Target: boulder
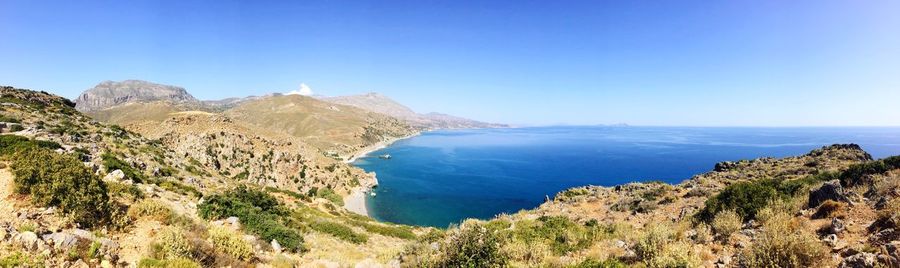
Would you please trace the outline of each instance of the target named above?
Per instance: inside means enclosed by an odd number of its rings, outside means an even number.
[[[840,263],[839,268],[871,268],[875,267],[876,263],[876,255],[871,253],[863,252],[851,256],[846,258]]]
[[[846,227],[843,220],[842,220],[838,218],[833,218],[828,230],[831,234],[839,234],[844,231]]]
[[[843,188],[838,180],[833,180],[825,183],[820,187],[814,190],[810,190],[808,198],[808,207],[812,208],[817,207],[826,200],[830,200],[847,202],[849,201],[845,193]]]
[[[54,248],[63,250],[67,250],[77,245],[78,239],[75,235],[61,232],[56,232],[58,233],[47,234],[42,237],[44,241],[49,244],[53,245]]]
[[[273,250],[273,252],[277,253],[281,253],[283,249],[282,248],[282,247],[278,241],[274,239],[271,242],[271,246]]]
[[[28,250],[37,250],[39,246],[38,244],[42,244],[44,242],[38,238],[37,234],[28,231],[17,234],[13,239],[13,242],[19,245]]]
[[[117,169],[113,171],[104,176],[103,180],[108,181],[112,181],[117,182],[122,180],[125,176],[122,170]]]

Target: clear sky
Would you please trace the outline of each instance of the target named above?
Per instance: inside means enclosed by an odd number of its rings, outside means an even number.
[[[0,0],[0,84],[49,91],[70,98],[104,80],[141,79],[184,87],[201,100],[299,90],[303,82],[317,94],[338,95],[375,91],[386,94],[420,112],[438,111],[487,121],[532,125],[625,123],[642,125],[737,126],[803,126],[900,125],[900,1],[503,1],[32,1]]]

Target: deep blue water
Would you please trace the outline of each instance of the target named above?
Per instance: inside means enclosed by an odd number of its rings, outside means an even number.
[[[711,170],[715,163],[730,160],[750,159],[765,156],[780,157],[804,154],[815,148],[836,143],[857,143],[876,158],[900,154],[900,128],[704,128],[660,127],[543,127],[537,128],[458,130],[428,132],[416,137],[398,142],[353,163],[368,171],[376,172],[380,185],[376,190],[377,197],[368,197],[367,204],[371,216],[379,220],[407,224],[445,227],[466,218],[488,218],[503,212],[511,213],[536,207],[547,197],[570,187],[586,185],[613,185],[636,181],[658,180],[677,183],[697,174]],[[380,154],[389,154],[394,157],[389,160],[377,158]]]

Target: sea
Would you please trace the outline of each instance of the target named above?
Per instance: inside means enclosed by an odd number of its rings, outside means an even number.
[[[367,171],[376,173],[379,184],[366,199],[369,215],[378,220],[404,224],[444,228],[468,218],[490,218],[502,213],[514,213],[520,210],[534,208],[560,191],[572,187],[588,185],[610,186],[632,182],[648,181],[681,182],[696,174],[711,171],[716,162],[767,157],[782,157],[800,155],[823,146],[838,143],[857,143],[876,159],[900,154],[900,127],[795,128],[580,126],[555,127],[449,130],[430,131],[415,137],[403,140],[356,160],[353,164]]]

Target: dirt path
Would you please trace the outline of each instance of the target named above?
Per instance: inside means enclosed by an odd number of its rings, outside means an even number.
[[[7,166],[0,170],[0,215],[14,215],[15,209],[14,205],[15,201],[9,197],[14,193],[13,175],[7,163],[1,163]]]

